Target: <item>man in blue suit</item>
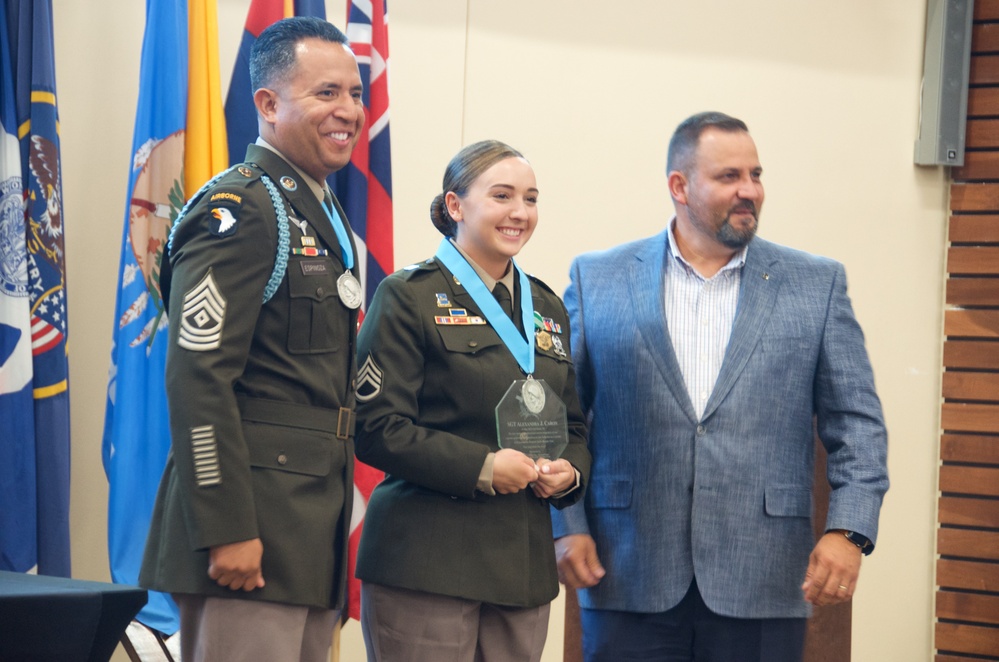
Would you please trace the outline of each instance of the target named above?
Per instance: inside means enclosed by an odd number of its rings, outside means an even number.
[[[743,121],[712,111],[693,116],[679,125],[668,147],[668,185],[677,213],[665,231],[656,236],[575,259],[565,300],[570,316],[579,395],[590,424],[591,483],[584,502],[553,514],[561,580],[578,591],[587,661],[793,662],[801,659],[809,606],[849,601],[856,587],[862,557],[875,547],[881,503],[888,486],[886,432],[862,333],[848,299],[843,265],[755,238],[764,195],[757,149]],[[826,448],[831,495],[824,534],[816,544],[811,524],[815,431]]]

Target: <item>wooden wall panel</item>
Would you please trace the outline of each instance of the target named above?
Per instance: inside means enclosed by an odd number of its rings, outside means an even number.
[[[990,243],[999,243],[999,215],[955,215],[950,217],[949,236],[950,241],[954,243],[971,243],[975,244]],[[999,96],[997,96],[997,106],[999,106]]]
[[[999,246],[951,246],[948,250],[948,258],[949,272],[951,276],[964,275],[978,275],[993,274],[999,261]]]
[[[940,453],[936,583],[936,662],[999,661],[999,0],[975,0],[972,42],[972,67],[964,166],[951,169],[951,201],[944,326]]]
[[[946,303],[952,306],[961,306],[974,307],[999,305],[999,278],[986,278],[966,277],[964,278],[950,278],[947,283],[946,290]]]
[[[999,109],[999,88],[981,87],[969,89],[968,108],[969,117],[983,117],[994,116],[998,114],[997,109]]]
[[[973,20],[977,23],[987,21],[999,21],[999,0],[975,0],[973,11]]]
[[[947,525],[985,529],[999,529],[999,502],[994,500],[976,499],[963,496],[940,496],[939,501],[939,520],[941,525]],[[939,582],[938,580],[938,585],[946,585]]]
[[[999,211],[999,184],[991,183],[962,183],[954,182],[951,187],[951,212],[992,212]]]
[[[941,527],[938,531],[938,553],[943,556],[958,557],[962,556],[995,561],[999,561],[999,532],[993,532],[969,529]]]
[[[978,660],[991,660],[999,658],[999,628],[995,628],[955,623],[949,623],[939,622],[936,627],[936,635],[937,649],[944,651],[958,651],[980,656]]]
[[[944,465],[940,471],[940,490],[945,493],[972,495],[999,496],[999,468],[985,467],[974,467],[955,465]]]
[[[982,432],[987,433],[999,429],[999,404],[974,404],[945,402],[942,407],[942,428],[946,431]]]
[[[992,369],[999,370],[999,342],[964,340],[948,340],[944,341],[943,358],[943,369],[965,368],[974,369]]]
[[[953,168],[952,175],[953,179],[977,181],[999,179],[999,154],[991,151],[968,151],[965,153],[964,166]],[[997,82],[999,82],[999,56],[996,56]]]
[[[999,119],[970,119],[967,121],[966,134],[966,148],[973,149],[994,148],[999,147]]]
[[[995,437],[978,435],[944,434],[941,439],[941,459],[945,462],[951,462],[999,465],[999,438]],[[999,545],[996,552],[999,553]]]
[[[937,594],[937,615],[941,618],[995,624],[999,624],[999,596],[945,591]]]
[[[973,38],[974,50],[975,54],[994,53],[999,52],[999,24],[993,23],[979,23],[973,26]]]
[[[994,373],[966,372],[951,371],[943,374],[943,397],[949,400],[999,400],[999,374]]]
[[[970,83],[973,85],[992,85],[999,84],[999,55],[985,54],[987,55],[977,55],[973,54],[971,58]]]

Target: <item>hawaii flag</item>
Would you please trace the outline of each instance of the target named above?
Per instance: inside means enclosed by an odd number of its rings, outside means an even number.
[[[366,118],[364,132],[353,153],[349,164],[330,178],[333,189],[344,210],[353,230],[359,254],[360,277],[365,293],[365,309],[382,279],[393,271],[393,218],[391,174],[389,118],[387,0],[352,0],[349,5],[346,33],[357,59],[364,88],[363,96]],[[360,582],[354,578],[357,546],[360,539],[367,502],[371,493],[383,476],[382,472],[357,461],[355,468],[354,510],[352,515],[348,565],[348,615],[358,620],[360,616]]]
[[[65,261],[57,104],[50,0],[5,0],[0,21],[2,96],[0,143],[0,570],[28,571],[51,575],[70,576],[69,517],[69,407]]]
[[[164,380],[168,319],[159,288],[159,275],[169,231],[185,201],[210,177],[228,165],[219,78],[216,5],[214,0],[147,0],[137,109],[123,235],[103,443],[103,461],[109,484],[109,551],[112,579],[117,583],[136,584],[154,502],[170,444]],[[149,601],[136,618],[152,629],[170,635],[179,628],[176,608],[168,596],[151,591]]]

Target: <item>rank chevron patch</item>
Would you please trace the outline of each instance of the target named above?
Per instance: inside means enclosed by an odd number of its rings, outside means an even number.
[[[219,348],[226,307],[226,300],[219,291],[210,268],[204,278],[184,296],[184,303],[178,341],[179,346],[192,351],[209,351]]]
[[[368,402],[377,396],[381,391],[383,372],[375,363],[369,353],[365,361],[358,370],[356,386],[356,399],[360,402]]]

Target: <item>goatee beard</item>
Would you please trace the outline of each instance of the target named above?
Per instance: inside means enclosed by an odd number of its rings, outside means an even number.
[[[732,249],[741,249],[750,243],[755,236],[758,225],[758,219],[755,205],[752,203],[747,203],[736,208],[732,209],[719,229],[716,235],[716,239],[723,245]],[[731,214],[737,212],[743,212],[752,214],[754,222],[751,228],[743,231],[737,231],[730,223]]]

